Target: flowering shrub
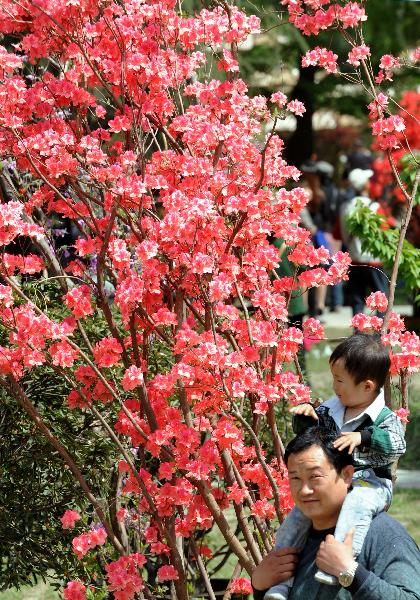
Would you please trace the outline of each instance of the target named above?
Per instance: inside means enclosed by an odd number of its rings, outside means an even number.
[[[189,16],[179,14],[172,0],[111,2],[45,0],[41,3],[4,1],[0,7],[1,32],[19,38],[19,43],[0,51],[0,154],[8,166],[9,188],[0,211],[1,260],[0,321],[7,333],[0,354],[0,381],[30,415],[66,461],[96,513],[96,523],[73,539],[73,550],[82,561],[94,549],[103,559],[107,589],[119,600],[128,600],[170,580],[178,599],[187,599],[191,575],[185,560],[194,559],[202,576],[205,566],[196,541],[214,525],[247,574],[271,546],[273,516],[280,518],[292,507],[282,456],[283,446],[276,425],[276,408],[310,399],[310,390],[291,369],[304,338],[303,332],[288,325],[287,302],[294,288],[333,284],[345,278],[350,260],[345,252],[330,257],[326,248],[312,249],[309,232],[300,226],[300,214],[307,201],[306,192],[296,185],[300,173],[283,159],[283,141],[275,134],[275,119],[264,97],[249,98],[245,82],[238,78],[237,45],[258,28],[258,19],[226,4]],[[68,410],[91,412],[120,455],[117,495],[105,510],[71,456],[38,417],[22,385],[22,377],[44,365],[55,370],[69,385]],[[315,33],[337,22],[346,30],[367,19],[363,8],[356,1],[309,14],[299,2],[289,6],[292,21],[306,33]],[[27,276],[57,278],[67,316],[58,320],[35,294],[25,294]],[[68,260],[64,261],[49,226],[54,214],[66,219],[76,230]],[[267,239],[280,236],[292,250],[289,258],[296,265],[296,278],[278,278],[279,252]],[[306,107],[279,92],[271,97],[272,103],[301,117]],[[224,80],[207,78],[206,48],[218,53],[217,67],[226,73]],[[400,330],[396,339],[418,366],[417,343]],[[80,600],[87,594],[83,583],[72,580],[63,592],[68,600]],[[335,57],[321,49],[306,59],[334,71]],[[24,237],[32,242],[34,253],[7,252]],[[304,328],[306,334],[321,339],[324,330],[315,319]],[[403,126],[395,117],[377,133],[386,137]],[[248,593],[249,580],[235,577],[230,589]],[[225,510],[234,511],[244,544],[226,518]],[[258,440],[264,427],[274,442],[266,449]],[[65,528],[76,522],[74,514],[63,519]],[[387,72],[396,66],[388,61],[380,67]],[[357,60],[365,61],[366,51],[359,50]],[[156,354],[166,359],[156,368]],[[100,318],[107,326],[93,329]]]

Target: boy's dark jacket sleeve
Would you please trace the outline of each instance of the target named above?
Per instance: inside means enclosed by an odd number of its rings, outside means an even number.
[[[340,433],[338,427],[333,418],[329,416],[329,409],[320,405],[315,411],[318,417],[318,421],[311,417],[303,415],[294,414],[292,418],[292,427],[295,434],[298,435],[309,428],[317,425],[328,429],[338,435]]]

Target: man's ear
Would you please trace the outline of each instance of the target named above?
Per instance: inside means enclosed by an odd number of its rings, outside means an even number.
[[[350,487],[353,478],[354,472],[354,466],[352,465],[346,465],[341,471],[341,476],[345,483]]]

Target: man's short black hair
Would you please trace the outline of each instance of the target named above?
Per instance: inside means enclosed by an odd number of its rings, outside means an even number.
[[[360,332],[349,337],[342,342],[335,348],[330,357],[330,364],[333,365],[338,359],[343,359],[346,371],[350,374],[356,385],[368,379],[372,380],[376,383],[377,391],[383,386],[390,368],[390,362],[389,351],[384,345],[379,334],[368,334]]]
[[[353,456],[349,454],[347,449],[340,451],[333,446],[333,442],[337,439],[337,435],[326,428],[317,426],[313,426],[305,430],[290,441],[285,448],[284,461],[287,466],[290,455],[298,454],[313,446],[318,446],[323,450],[329,462],[339,474],[345,466],[353,465]]]

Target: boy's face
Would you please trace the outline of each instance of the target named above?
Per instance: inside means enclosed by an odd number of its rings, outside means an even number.
[[[345,368],[344,359],[340,358],[333,363],[330,363],[330,367],[333,378],[333,388],[335,393],[345,407],[354,409],[359,408],[361,411],[369,406],[374,400],[376,396],[376,384],[371,380],[365,380],[357,384],[355,383],[353,378]]]

